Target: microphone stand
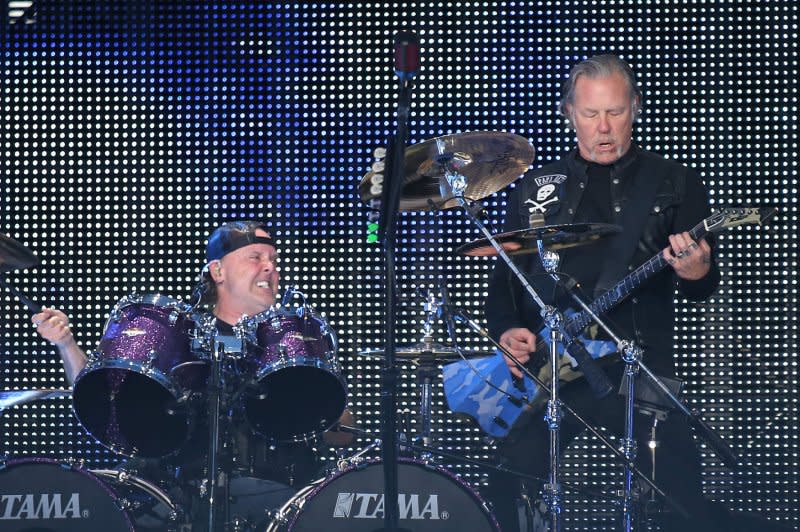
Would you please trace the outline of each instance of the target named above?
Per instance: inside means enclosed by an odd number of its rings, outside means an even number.
[[[397,422],[396,418],[397,400],[396,394],[398,371],[395,360],[396,298],[395,241],[398,209],[404,174],[405,149],[409,136],[409,127],[412,79],[418,69],[419,40],[412,32],[399,32],[395,39],[395,62],[396,72],[401,81],[397,109],[397,125],[394,138],[390,140],[390,149],[386,151],[389,162],[386,166],[379,232],[382,239],[386,280],[385,307],[386,320],[384,365],[381,371],[381,409],[383,414],[382,437],[385,443],[382,447],[384,478],[384,531],[391,532],[399,531],[398,460]]]

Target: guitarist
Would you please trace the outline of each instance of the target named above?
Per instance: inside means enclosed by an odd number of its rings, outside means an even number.
[[[659,252],[671,266],[652,277],[605,316],[623,338],[634,340],[644,349],[644,361],[657,375],[674,376],[675,369],[672,357],[675,287],[684,298],[697,301],[710,297],[721,279],[708,241],[694,241],[687,231],[710,214],[707,192],[696,171],[632,144],[632,127],[642,108],[643,99],[630,66],[614,55],[597,55],[574,66],[564,85],[559,110],[574,130],[578,146],[547,166],[528,172],[509,195],[504,232],[525,229],[536,217],[547,225],[574,223],[612,223],[622,226],[621,234],[561,251],[560,279],[577,281],[589,302]],[[659,447],[656,483],[679,502],[692,514],[689,522],[665,522],[665,530],[717,530],[702,493],[700,457],[684,418],[674,413],[659,428]],[[521,361],[535,366],[536,331],[542,327],[539,308],[502,261],[498,260],[491,275],[485,310],[490,334]],[[615,387],[612,392],[598,398],[583,378],[562,385],[562,399],[587,418],[611,430],[616,439],[624,434],[624,398],[616,393],[625,366],[617,353],[597,360]],[[497,448],[497,461],[515,469],[546,479],[549,465],[549,432],[540,412],[517,424]],[[516,531],[519,527],[516,499],[521,492],[518,479],[495,472],[491,475],[488,494],[504,531]],[[515,256],[518,265],[547,304],[554,304],[563,310],[575,304],[541,267],[537,254]],[[646,444],[651,423],[638,413],[635,423],[639,467],[649,475],[649,455]],[[560,440],[562,451],[583,429],[570,415],[562,416]],[[519,370],[507,359],[512,374],[521,377]]]

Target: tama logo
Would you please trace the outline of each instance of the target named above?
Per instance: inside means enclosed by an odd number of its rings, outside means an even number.
[[[46,519],[77,519],[88,517],[88,512],[85,516],[80,509],[79,493],[72,493],[66,501],[62,501],[62,494],[45,494],[12,494],[0,496],[0,520],[23,520]]]
[[[333,512],[333,518],[376,519],[381,519],[384,515],[384,495],[376,493],[361,493],[339,492]],[[449,518],[449,511],[439,512],[438,494],[430,494],[422,505],[420,494],[398,494],[399,519],[424,520],[437,520]]]

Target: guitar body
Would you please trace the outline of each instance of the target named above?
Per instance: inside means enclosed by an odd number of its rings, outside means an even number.
[[[483,358],[464,360],[445,365],[442,370],[444,392],[451,411],[468,415],[476,421],[483,431],[495,438],[504,438],[525,411],[536,408],[545,403],[550,395],[526,375],[515,382],[501,352],[497,350],[494,355]],[[559,380],[565,382],[574,380],[582,376],[574,359],[559,344]],[[592,357],[596,359],[617,352],[614,343],[580,338],[581,342]],[[532,358],[545,361],[536,376],[544,382],[549,382],[551,372],[549,362],[549,344],[546,348],[533,354]],[[547,327],[538,332],[538,338],[550,340],[550,332]],[[574,314],[569,310],[567,315]]]

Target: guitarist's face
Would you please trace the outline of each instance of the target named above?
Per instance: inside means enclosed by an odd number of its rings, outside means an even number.
[[[632,100],[630,88],[626,79],[622,74],[616,73],[608,77],[592,78],[581,76],[576,80],[573,103],[566,108],[576,132],[579,151],[584,159],[602,164],[613,163],[625,154],[631,145],[632,127],[636,102]]]

